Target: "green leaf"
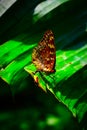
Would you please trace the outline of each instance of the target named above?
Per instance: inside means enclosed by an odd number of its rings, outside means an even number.
[[[84,80],[84,83],[87,77],[84,78],[83,76],[83,72],[87,69],[87,45],[84,45],[83,47],[74,51],[60,51],[60,50],[56,52],[56,64],[55,66],[56,72],[52,74],[48,75],[43,72],[37,72],[35,75],[34,72],[35,72],[34,65],[32,64],[28,66],[25,67],[25,70],[30,73],[33,77],[35,81],[36,82],[37,82],[40,87],[46,91],[46,89],[50,90],[58,99],[60,101],[64,103],[72,112],[74,116],[78,115],[78,114],[79,105],[83,103],[82,102],[78,100],[82,100],[82,99],[87,93],[86,85],[87,81],[84,86],[83,84],[82,84]],[[87,110],[87,107],[85,103],[85,108],[83,109]],[[81,119],[81,116],[82,115],[79,115],[80,117],[79,119]],[[83,105],[80,107],[84,106],[84,102]],[[85,112],[83,111],[82,111],[83,113]],[[81,78],[83,79],[80,79]],[[78,81],[80,82],[77,82]],[[85,98],[84,99],[85,101]]]
[[[25,77],[26,74],[22,75],[20,75],[22,72],[25,73],[23,69],[23,67],[31,62],[31,55],[28,56],[28,54],[32,52],[32,48],[36,45],[31,43],[35,42],[31,40],[33,39],[28,39],[27,36],[29,35],[21,35],[21,38],[20,35],[17,39],[11,40],[7,42],[2,45],[1,44],[0,51],[0,69],[1,67],[0,75],[7,83],[14,84],[15,82],[16,81],[22,77],[22,78]],[[18,39],[20,39],[20,40],[24,38],[25,39],[23,42],[23,39],[21,43]],[[32,45],[28,45],[29,42]],[[26,39],[27,37],[27,41]]]
[[[33,17],[33,22],[36,22],[47,14],[51,12],[49,11],[51,11],[64,3],[70,0],[55,0],[53,1],[44,1],[39,4],[39,6],[38,4],[34,10]]]

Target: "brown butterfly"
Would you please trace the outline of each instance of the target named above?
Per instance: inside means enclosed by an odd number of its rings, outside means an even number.
[[[55,68],[56,53],[55,52],[54,37],[53,32],[51,30],[47,30],[49,31],[46,31],[41,41],[39,42],[38,46],[33,49],[32,57],[32,61],[35,65],[37,69],[37,71],[50,72],[48,73],[52,72],[51,73],[55,71],[54,66]]]

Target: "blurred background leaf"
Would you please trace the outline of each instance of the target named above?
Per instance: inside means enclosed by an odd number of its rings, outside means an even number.
[[[7,0],[9,1],[5,0],[0,0],[0,18],[13,4],[17,1],[15,0]]]
[[[87,129],[86,123],[87,107],[87,80],[86,82],[87,74],[87,9],[86,0],[81,0],[77,1],[73,0],[69,1],[70,0],[56,0],[48,1],[50,0],[44,1],[35,0],[29,1],[19,0],[1,17],[0,22],[0,44],[1,42],[0,51],[0,63],[1,91],[1,121],[2,125],[1,128],[5,129],[3,126],[3,122],[8,120],[7,125],[8,123],[8,129],[12,129],[14,126],[18,129],[51,129],[58,129],[62,130],[66,128],[67,129]],[[54,33],[55,38],[56,54],[56,63],[55,67],[56,71],[57,72],[50,75],[46,75],[45,73],[40,72],[35,75],[31,72],[35,72],[36,68],[32,63],[32,50],[38,43],[42,37],[44,32],[50,28]],[[31,76],[36,80],[38,77],[38,85],[49,94],[46,94],[38,88],[35,88],[35,84]],[[66,106],[60,105],[60,103],[54,98],[54,96]],[[13,123],[15,119],[15,114],[19,116],[14,124]],[[76,118],[80,124],[78,125],[75,119]],[[70,110],[75,118],[73,118],[69,110]],[[21,115],[23,120],[20,120],[20,115]],[[10,124],[9,122],[12,118],[12,123]],[[53,96],[49,91],[55,95]],[[13,112],[16,113],[11,116]],[[7,111],[9,108],[9,114]],[[24,115],[22,114],[24,110]],[[17,109],[17,111],[14,110]]]

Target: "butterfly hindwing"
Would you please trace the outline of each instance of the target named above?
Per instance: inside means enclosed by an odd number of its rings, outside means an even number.
[[[54,36],[53,33],[51,30],[47,30],[49,31],[46,31],[42,39],[39,43],[37,47],[34,48],[32,55],[33,62],[35,65],[37,69],[37,70],[47,72],[54,72],[55,62],[56,55],[55,54]]]

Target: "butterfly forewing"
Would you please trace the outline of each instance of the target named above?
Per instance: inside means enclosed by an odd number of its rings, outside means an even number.
[[[35,65],[37,69],[37,70],[47,72],[54,72],[55,70],[54,71],[55,64],[55,60],[56,56],[55,52],[54,37],[53,32],[51,30],[47,30],[49,31],[46,31],[42,39],[39,43],[37,47],[35,47],[32,54],[32,58],[33,62]]]

